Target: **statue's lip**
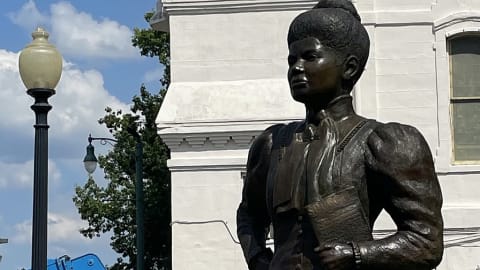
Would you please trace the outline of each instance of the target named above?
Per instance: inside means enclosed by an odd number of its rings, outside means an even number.
[[[293,90],[299,90],[308,88],[308,83],[303,81],[304,82],[300,81],[299,82],[293,83],[290,84],[290,89]]]
[[[308,81],[305,79],[292,79],[290,82],[290,83],[292,86],[296,85],[300,85],[307,84]]]

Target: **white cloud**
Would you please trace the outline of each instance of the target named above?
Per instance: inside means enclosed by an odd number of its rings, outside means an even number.
[[[21,26],[30,31],[34,29],[38,26],[45,26],[49,23],[49,19],[46,15],[41,13],[37,8],[33,0],[29,0],[28,2],[24,4],[18,12],[14,13],[9,13],[8,16],[14,23]]]
[[[115,21],[105,18],[101,20],[97,20],[87,13],[77,11],[74,6],[67,2],[60,2],[51,6],[51,16],[52,34],[57,42],[59,49],[63,52],[77,56],[98,57],[114,58],[118,57],[123,58],[136,56],[136,52],[131,43],[131,39],[133,32],[127,27]]]
[[[22,188],[33,188],[33,172],[34,164],[33,160],[31,160],[23,163],[10,163],[0,162],[0,170],[3,174],[0,174],[0,189],[9,187]],[[49,159],[48,166],[48,171],[49,181],[53,184],[58,183],[61,177],[61,173],[57,165]]]
[[[61,52],[65,56],[80,58],[90,58],[94,59],[105,58],[131,58],[138,55],[135,49],[131,44],[132,30],[126,26],[107,18],[97,19],[90,14],[85,12],[79,11],[69,2],[61,2],[50,5],[50,14],[47,15],[38,10],[33,0],[30,0],[23,5],[19,11],[9,14],[11,21],[31,31],[38,25],[46,26],[50,33],[51,39]]]
[[[53,134],[59,136],[70,136],[79,131],[85,133],[92,132],[106,133],[103,127],[99,131],[97,120],[104,115],[104,109],[108,106],[119,109],[128,110],[126,105],[122,103],[115,97],[111,96],[105,88],[102,74],[96,70],[88,70],[84,71],[67,66],[63,72],[61,80],[57,88],[57,94],[52,97],[52,102],[55,102],[54,112],[52,112],[51,122],[52,130],[55,125],[55,131],[51,130]],[[87,130],[93,128],[92,124],[96,125],[93,130]]]
[[[18,71],[18,54],[10,52],[0,49],[0,85],[2,85],[2,91],[0,91],[0,99],[2,103],[0,107],[0,111],[4,116],[0,116],[1,119],[0,124],[0,129],[4,127],[13,127],[24,126],[31,121],[30,99],[27,95]]]
[[[50,213],[48,217],[49,241],[53,243],[57,242],[61,242],[66,240],[70,241],[74,240],[78,240],[89,241],[79,233],[80,228],[87,226],[86,222],[66,217],[59,214]]]
[[[74,258],[89,253],[93,253],[99,256],[104,264],[113,264],[117,255],[110,246],[110,232],[98,238],[89,239],[80,234],[79,230],[87,226],[87,223],[79,218],[71,215],[71,212],[67,213],[49,212],[48,215],[47,237],[48,241],[48,258],[57,258],[64,255],[68,255]],[[16,257],[18,268],[13,269],[19,269],[29,264],[29,255],[31,246],[32,230],[32,220],[29,218],[19,222],[7,229],[11,229],[9,234],[0,236],[7,237],[8,235],[9,244],[2,247],[4,252],[5,257]]]
[[[76,242],[81,241],[86,243],[89,239],[82,236],[79,232],[80,228],[87,226],[86,222],[72,218],[66,216],[58,213],[48,213],[48,226],[47,224],[48,232],[48,244],[55,244],[58,246],[59,243],[70,242]],[[30,219],[14,225],[15,230],[15,234],[12,238],[12,243],[18,244],[21,243],[28,243],[31,241],[32,231],[32,222]]]

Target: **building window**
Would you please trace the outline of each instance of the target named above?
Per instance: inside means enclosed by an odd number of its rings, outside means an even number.
[[[451,118],[453,130],[453,147],[454,161],[457,163],[478,163],[480,160],[480,35],[463,35],[454,37],[449,40],[451,73]]]

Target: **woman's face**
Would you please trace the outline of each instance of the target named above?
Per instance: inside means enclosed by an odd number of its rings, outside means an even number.
[[[338,57],[335,50],[323,45],[316,37],[308,37],[303,39],[292,42],[289,47],[288,64],[289,62],[288,79],[292,97],[297,101],[307,104],[325,101],[320,99],[331,98],[341,94],[342,74],[343,71],[342,64],[337,61]]]

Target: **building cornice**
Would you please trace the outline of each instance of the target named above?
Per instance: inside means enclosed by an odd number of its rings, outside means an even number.
[[[196,133],[184,134],[180,133],[160,134],[162,140],[166,143],[170,150],[175,152],[177,151],[208,150],[231,149],[237,149],[248,148],[251,143],[254,139],[261,131],[229,132],[205,133]]]
[[[275,124],[290,122],[284,119],[275,121],[253,121],[249,123],[238,122],[208,123],[195,124],[191,123],[174,124],[167,128],[159,129],[159,134],[162,139],[167,145],[172,152],[178,152],[227,149],[248,149],[255,138],[257,136],[267,128]]]
[[[157,10],[150,23],[154,29],[165,32],[169,32],[169,16],[182,15],[195,15],[236,13],[257,12],[299,11],[307,10],[313,7],[319,1],[301,0],[296,1],[288,0],[272,0],[268,1],[264,0],[211,0],[189,1],[159,0],[157,4]],[[360,11],[363,25],[373,25],[380,26],[414,24],[434,24],[433,19],[432,12],[429,8],[428,10],[413,10],[391,11]]]
[[[258,135],[270,126],[275,124],[284,123],[284,121],[254,121],[250,123],[236,122],[224,122],[210,123],[207,125],[204,123],[175,124],[167,128],[159,129],[159,135],[171,151],[171,158],[168,162],[168,166],[171,171],[206,171],[219,170],[223,171],[240,170],[245,170],[247,153],[252,143]],[[197,153],[213,153],[221,151],[223,155],[217,156],[212,156],[208,155],[205,157],[194,154]]]
[[[167,0],[163,2],[163,6],[166,12],[170,15],[175,15],[180,14],[184,15],[191,14],[227,13],[244,12],[280,11],[289,10],[287,11],[305,10],[313,7],[318,1],[302,0],[293,1],[291,0],[272,0],[268,1],[250,0],[231,0],[227,1],[223,0],[211,0],[189,1],[181,1]]]
[[[190,171],[194,172],[205,171],[245,171],[246,169],[247,158],[245,157],[219,158],[215,159],[211,158],[197,159],[171,159],[167,161],[167,166],[171,172],[186,172]]]

